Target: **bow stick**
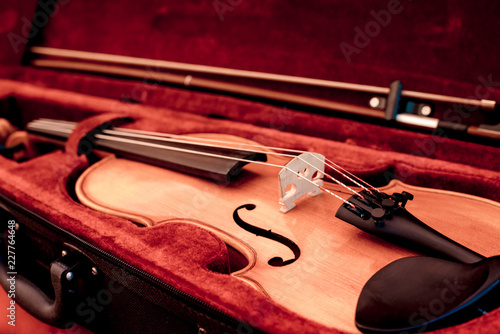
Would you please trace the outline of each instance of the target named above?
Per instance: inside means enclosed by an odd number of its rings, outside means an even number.
[[[135,78],[152,79],[161,82],[196,88],[207,89],[246,96],[261,98],[330,110],[344,112],[373,118],[391,120],[412,127],[434,130],[439,128],[467,134],[471,136],[494,139],[500,139],[500,125],[489,125],[471,126],[408,113],[397,113],[398,102],[401,97],[408,97],[427,100],[476,106],[486,110],[493,110],[496,105],[495,101],[482,99],[478,100],[404,90],[398,80],[389,87],[380,87],[301,77],[267,73],[192,64],[116,55],[41,47],[33,47],[29,50],[35,55],[55,57],[59,59],[35,59],[30,63],[39,67],[79,71]],[[129,66],[156,68],[235,77],[256,79],[314,86],[357,91],[387,95],[387,106],[385,111],[339,102],[307,96],[277,91],[221,81],[196,77],[192,75],[173,74],[158,72],[154,72]],[[75,60],[63,60],[66,58]]]

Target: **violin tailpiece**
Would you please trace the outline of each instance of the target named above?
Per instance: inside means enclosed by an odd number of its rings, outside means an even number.
[[[405,209],[406,202],[413,199],[413,195],[405,191],[389,195],[385,193],[381,193],[375,196],[366,191],[361,191],[361,196],[355,195],[347,200],[355,205],[356,209],[344,204],[337,210],[336,217],[355,226],[364,231],[370,233],[395,244],[421,252],[447,259],[452,259],[467,263],[472,263],[484,260],[483,256],[469,249],[445,236],[424,223]]]

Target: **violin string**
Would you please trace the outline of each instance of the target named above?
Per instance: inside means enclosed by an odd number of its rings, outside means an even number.
[[[97,139],[111,141],[120,142],[130,144],[139,145],[161,149],[194,154],[218,158],[243,162],[248,162],[282,169],[286,169],[299,178],[301,178],[307,182],[333,196],[350,206],[354,209],[356,209],[355,205],[329,190],[324,187],[317,184],[303,175],[294,171],[286,166],[259,161],[250,160],[250,159],[239,158],[204,152],[199,151],[166,146],[152,143],[133,140],[101,134],[97,134],[93,136]],[[100,145],[97,140],[96,140],[96,144]],[[102,144],[101,142],[101,146],[106,146]]]
[[[317,171],[327,176],[334,181],[347,189],[352,193],[357,194],[363,198],[363,196],[346,185],[340,181],[325,173],[317,169],[317,167],[306,161],[300,157],[291,155],[279,154],[275,152],[259,151],[254,150],[247,152],[259,153],[272,154],[276,154],[293,158],[297,158],[299,159]],[[67,136],[71,133],[72,129],[67,123],[64,130],[57,128],[52,128],[52,124],[42,130],[40,127],[35,126],[31,123],[30,128],[32,130],[36,130],[47,131],[50,127],[50,134],[54,135],[63,134]],[[183,143],[187,143],[194,144],[200,146],[205,146],[221,148],[236,149],[233,147],[228,147],[216,146],[204,144],[193,142],[189,142],[185,140],[174,140],[176,139],[169,140],[166,138],[159,138],[165,141],[172,142]],[[120,131],[112,130],[103,130],[103,132],[111,135],[115,134],[119,134]],[[151,139],[158,140],[158,138],[151,136],[137,135],[133,135],[133,137],[141,136],[142,137],[148,137],[145,139]],[[198,152],[197,150],[192,152]]]
[[[172,142],[185,143],[187,138],[198,141],[193,143],[201,146],[206,146],[215,147],[212,145],[204,145],[197,142],[200,141],[227,144],[235,144],[231,142],[222,140],[195,137],[187,135],[179,135],[159,133],[132,129],[113,129],[109,130],[103,130],[104,133],[135,137],[146,139],[161,140]],[[362,179],[358,177],[332,161],[326,158],[324,163],[333,170],[359,187],[373,194],[373,190],[380,193],[380,191]],[[258,152],[262,153],[278,155],[295,158],[292,155],[279,153],[274,151],[281,151],[293,153],[310,153],[306,151],[290,149],[245,143],[238,143],[239,146],[243,146],[271,150],[271,152]],[[52,125],[56,122],[67,129],[73,129],[75,125],[74,122],[45,119],[39,119],[36,122]],[[325,176],[335,182],[344,187],[353,193],[363,197],[360,193],[353,190],[343,183],[326,173],[320,172]],[[234,149],[234,147],[226,146],[217,146],[220,148]],[[299,157],[298,158],[317,170],[318,169]],[[319,161],[323,161],[313,154],[313,158]],[[368,188],[362,185],[361,182],[368,186]],[[180,138],[180,140],[176,140],[172,138]]]
[[[317,184],[303,175],[292,170],[289,167],[275,164],[247,159],[226,156],[211,153],[173,147],[146,142],[111,136],[104,134],[96,134],[94,136],[96,140],[96,144],[105,147],[107,145],[101,141],[111,141],[139,145],[161,149],[181,152],[201,155],[219,158],[237,161],[255,163],[282,169],[286,169],[298,177],[303,179],[316,187],[340,200],[355,209],[357,208],[352,203],[329,190],[324,187]],[[40,123],[36,124],[32,123],[27,126],[29,130],[36,131],[47,132],[48,134],[69,136],[72,131],[71,125],[67,122],[62,127],[58,127],[52,123],[47,125],[46,123],[40,126]]]
[[[180,143],[189,143],[195,145],[231,149],[236,149],[230,146],[217,146],[188,141],[185,138],[189,139],[230,144],[232,142],[211,139],[188,136],[170,135],[156,133],[152,136],[150,132],[138,130],[130,131],[124,131],[113,129],[111,130],[103,130],[103,132],[112,135],[121,135],[143,139],[157,140]],[[47,131],[54,135],[69,136],[76,124],[74,122],[45,119],[40,119],[29,124],[28,128],[32,130]],[[293,158],[297,158],[314,169],[350,191],[351,192],[358,195],[363,198],[363,196],[332,176],[320,170],[315,166],[298,156],[270,151],[259,151],[253,150],[248,152],[271,154]],[[318,185],[303,175],[300,175],[286,166],[267,164],[267,165],[281,168],[285,168],[298,176],[303,178],[318,187],[322,190],[346,202],[347,202],[335,194],[325,188]],[[279,150],[297,153],[310,153],[304,151],[270,147],[244,143],[237,143],[237,145]],[[348,179],[362,188],[368,191],[370,191],[357,182],[334,167],[327,164],[330,167],[344,177]],[[247,159],[239,159],[218,155],[214,155],[220,158],[230,159],[256,163],[256,161],[250,161]],[[101,140],[117,140],[113,137],[100,135],[95,135],[96,138],[101,138]],[[123,140],[123,142],[144,144],[145,143],[132,140]],[[184,149],[193,154],[202,154],[198,151]],[[338,167],[364,182],[364,181],[335,164]],[[320,158],[313,154],[310,155],[316,159],[323,162]],[[170,138],[172,137],[182,138],[181,140]],[[165,148],[163,145],[158,148]]]
[[[123,135],[135,138],[156,140],[179,143],[188,143],[199,146],[223,148],[228,149],[235,149],[235,147],[227,146],[217,146],[195,142],[187,141],[185,137],[197,140],[201,138],[196,137],[184,136],[186,137],[174,135],[182,140],[161,136],[154,136],[148,133],[148,134],[129,133],[113,129],[110,130],[102,130],[103,133],[111,135]],[[245,151],[256,153],[262,153],[288,157],[293,158],[297,158],[312,168],[348,190],[352,193],[359,196],[365,200],[364,196],[339,180],[320,170],[315,166],[309,162],[304,160],[302,157],[270,151],[258,151],[254,149],[250,151],[243,149]],[[60,133],[64,133],[64,135],[69,135],[75,126],[75,123],[65,121],[61,122],[59,127],[51,120],[44,120],[37,121],[37,125],[44,124],[44,129],[50,128],[52,134]],[[35,130],[41,130],[40,127],[30,123],[30,129]],[[312,157],[322,162],[316,155],[311,154]],[[229,143],[231,142],[217,140],[217,142]],[[338,171],[343,176],[351,180],[349,177]],[[258,147],[262,148],[262,146],[254,145],[250,145],[253,147]],[[303,151],[302,151],[304,153],[308,153]]]
[[[364,197],[358,192],[354,190],[339,180],[324,172],[320,170],[315,166],[311,163],[303,159],[302,157],[289,154],[285,154],[271,151],[257,150],[254,149],[250,150],[243,149],[230,146],[210,145],[197,142],[186,141],[185,138],[181,140],[163,137],[158,138],[155,136],[151,135],[133,134],[135,133],[128,134],[127,132],[126,136],[136,138],[157,140],[169,142],[180,143],[187,143],[199,146],[208,147],[212,147],[226,149],[237,149],[243,151],[257,153],[261,153],[299,159],[317,172],[322,174],[338,184],[342,186],[347,189],[354,194],[358,195],[364,199]],[[122,131],[116,130],[103,130],[103,133],[111,135],[123,135]],[[320,158],[313,154],[310,155],[321,162],[323,161]],[[204,142],[203,138],[202,138],[187,136],[190,139],[195,139],[193,140],[202,139]],[[256,145],[252,145],[253,147],[266,148],[264,147]],[[232,142],[217,141],[219,142],[223,142],[228,144]],[[231,143],[239,145],[241,143],[235,143]],[[302,152],[305,153],[310,153],[308,152]],[[248,145],[242,144],[244,146]]]
[[[117,131],[116,133],[122,135],[126,133],[142,135],[146,137],[176,138],[180,138],[185,141],[185,139],[190,139],[208,142],[212,142],[226,144],[234,144],[233,142],[221,140],[195,137],[187,135],[180,135],[159,133],[133,129],[122,129],[104,130],[107,131]],[[362,179],[325,157],[326,165],[359,187],[369,192],[374,193],[370,190],[380,191]],[[293,153],[310,153],[307,151],[299,150],[253,144],[245,143],[236,143],[242,146],[253,147],[275,151],[281,151]],[[271,154],[293,157],[292,155],[288,155],[272,152]],[[231,147],[226,147],[218,146],[222,148],[233,148]],[[318,156],[314,156],[314,158],[319,160]],[[331,176],[325,173],[326,176],[331,178]],[[363,182],[368,188],[362,185]],[[332,181],[336,181],[333,177]]]
[[[40,119],[29,124],[28,128],[35,131],[37,130],[48,132],[53,135],[69,136],[75,126],[75,122],[61,121],[57,121],[45,119]],[[330,175],[321,171],[315,166],[300,157],[287,154],[281,154],[276,152],[262,151],[260,153],[279,155],[299,159],[314,169],[350,191],[351,192],[358,195],[363,198],[363,196],[340,181],[334,178]],[[130,136],[156,140],[160,139],[165,141],[183,143],[187,142],[181,135],[182,140],[176,140],[174,139],[149,135],[137,134],[131,133],[133,134],[125,134]],[[123,135],[122,131],[114,130],[105,130],[102,132],[107,132],[108,134]],[[196,145],[214,147],[214,145],[203,144],[196,142],[189,142]],[[217,146],[215,147],[233,149],[235,147],[227,147]],[[198,140],[201,138],[195,137],[185,136],[194,139]],[[310,155],[319,160],[320,160],[316,155],[312,154]],[[307,153],[303,151],[289,150],[291,151]],[[323,188],[322,190],[328,193],[331,192]],[[255,147],[260,147],[257,145],[249,145]],[[249,152],[259,153],[254,150]],[[349,179],[350,178],[341,173],[345,177]],[[200,153],[197,151],[192,151],[195,153]],[[286,166],[279,166],[282,168]],[[219,140],[218,142],[224,142]],[[310,181],[303,176],[302,177]]]

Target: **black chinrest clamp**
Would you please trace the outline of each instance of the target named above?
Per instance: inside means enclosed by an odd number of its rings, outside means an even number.
[[[379,333],[422,332],[455,325],[472,319],[500,306],[500,257],[487,258],[457,243],[428,226],[406,210],[405,206],[414,196],[406,192],[390,194],[381,193],[376,196],[365,190],[358,195],[353,195],[348,200],[353,205],[343,204],[338,210],[335,216],[367,232],[396,244],[434,257],[419,256],[400,259],[387,265],[375,274],[365,285],[359,297],[356,313],[356,325],[362,332]]]

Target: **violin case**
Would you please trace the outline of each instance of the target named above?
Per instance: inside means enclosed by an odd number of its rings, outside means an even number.
[[[0,7],[0,115],[22,130],[33,119],[48,118],[79,122],[63,149],[55,149],[22,163],[0,156],[0,202],[4,235],[9,234],[9,221],[16,221],[16,293],[29,296],[16,304],[15,327],[8,324],[12,299],[3,291],[0,322],[1,333],[63,332],[134,333],[343,333],[335,325],[325,326],[293,312],[228,274],[229,258],[234,256],[222,241],[209,232],[183,221],[143,229],[127,220],[87,208],[78,202],[73,189],[76,178],[94,161],[77,152],[78,143],[93,129],[117,117],[133,117],[130,128],[169,133],[225,133],[247,138],[267,146],[293,148],[319,152],[378,187],[395,178],[411,185],[449,190],[500,201],[500,144],[492,139],[478,140],[405,127],[394,123],[310,107],[227,94],[214,90],[188,89],[151,80],[33,67],[29,47],[38,46],[113,54],[388,87],[395,80],[401,80],[404,89],[455,96],[500,101],[500,77],[497,2],[466,2],[366,1],[362,3],[321,0],[311,2],[274,0],[259,2],[240,0],[192,1],[67,1],[3,0]],[[371,94],[274,82],[228,78],[234,82],[367,106]],[[454,104],[434,102],[435,117],[466,124],[498,124],[498,113]],[[500,331],[500,308],[468,322],[436,331],[440,333],[492,333]],[[72,282],[60,278],[70,268],[76,277]],[[77,291],[73,297],[61,297],[61,291]]]

